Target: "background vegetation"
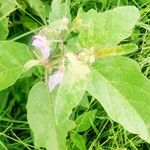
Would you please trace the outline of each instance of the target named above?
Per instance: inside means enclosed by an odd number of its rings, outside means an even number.
[[[71,130],[67,138],[67,145],[69,150],[83,150],[85,147],[90,150],[123,150],[127,149],[136,150],[150,150],[150,145],[141,139],[136,135],[129,133],[120,125],[111,120],[102,107],[96,100],[92,99],[87,93],[84,97],[80,105],[74,109],[74,111],[71,116],[72,119],[76,120],[76,124],[81,123],[80,120],[83,120],[81,125],[80,134],[76,136],[72,136],[72,131]],[[27,150],[38,149],[33,146],[33,137],[27,122],[26,115],[26,107],[27,99],[29,91],[34,83],[43,78],[40,68],[28,73],[17,81],[13,86],[1,92],[0,93],[0,150]],[[45,25],[45,20],[42,20],[41,17],[43,15],[42,8],[46,7],[45,15],[48,16],[50,9],[51,4],[50,0],[43,0],[41,5],[33,5],[30,1],[26,0],[17,0],[17,4],[14,0],[0,0],[0,39],[5,39],[4,35],[7,34],[7,39],[24,43],[30,45],[33,36],[39,29]],[[132,36],[126,40],[131,41],[137,44],[139,48],[137,52],[133,53],[128,56],[134,59],[139,63],[141,70],[146,77],[150,78],[150,17],[150,0],[72,0],[70,5],[72,17],[75,17],[79,8],[82,7],[86,11],[93,8],[101,12],[113,8],[117,6],[129,5],[133,5],[137,7],[140,11],[141,15],[139,22],[133,32]],[[2,23],[3,21],[8,22],[8,31],[5,31]],[[6,20],[4,20],[4,16],[8,16]],[[86,118],[90,118],[90,120]]]

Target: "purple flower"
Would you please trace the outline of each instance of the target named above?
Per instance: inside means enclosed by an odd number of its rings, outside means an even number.
[[[42,55],[43,60],[44,59],[48,59],[50,54],[50,47],[48,46],[50,46],[49,42],[46,38],[45,36],[35,35],[33,38],[33,40],[32,45],[39,49]]]
[[[64,73],[64,71],[63,70],[59,70],[54,73],[54,74],[49,77],[48,85],[49,87],[50,92],[51,91],[58,85],[63,81]]]

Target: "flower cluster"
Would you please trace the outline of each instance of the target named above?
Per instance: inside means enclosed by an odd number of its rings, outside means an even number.
[[[35,35],[33,38],[33,40],[32,45],[39,49],[41,53],[43,61],[44,60],[48,60],[48,59],[50,55],[51,50],[50,45],[50,41],[48,41],[48,40],[45,36]],[[49,76],[48,85],[50,91],[51,91],[58,85],[62,82],[64,74],[64,72],[61,68],[60,70],[56,71],[54,74]]]

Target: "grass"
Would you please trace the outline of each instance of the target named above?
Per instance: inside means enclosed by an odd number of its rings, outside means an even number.
[[[26,107],[27,99],[29,91],[33,84],[37,80],[40,75],[36,73],[31,76],[29,72],[28,77],[19,79],[16,84],[11,87],[0,93],[0,150],[32,150],[37,148],[33,146],[33,136],[28,125],[26,117]],[[71,116],[72,120],[78,118],[81,114],[85,114],[89,111],[93,110],[97,110],[97,112],[94,121],[91,121],[91,126],[85,131],[80,133],[86,145],[88,150],[150,150],[150,145],[141,139],[136,135],[130,133],[125,130],[122,126],[115,122],[111,120],[102,107],[96,100],[91,100],[88,96],[88,102],[87,99],[83,100],[83,105],[77,107]],[[76,15],[78,9],[81,7],[86,11],[92,8],[96,9],[99,11],[104,11],[117,6],[128,5],[134,5],[139,8],[141,14],[141,18],[134,31],[132,35],[128,40],[130,40],[137,44],[139,47],[138,51],[128,56],[134,59],[140,64],[140,68],[144,75],[150,79],[150,14],[150,4],[149,0],[98,0],[71,0],[71,12],[72,16]],[[10,33],[8,39],[15,41],[21,41],[19,42],[29,43],[32,33],[39,30],[41,27],[40,19],[31,14],[28,9],[24,10],[17,10],[10,15],[11,26],[9,27]],[[18,22],[20,18],[25,16],[32,17],[37,23],[35,28],[31,30],[27,29],[22,22]],[[71,130],[67,138],[67,144],[69,150],[79,150],[79,148],[75,146],[70,137],[72,132]]]

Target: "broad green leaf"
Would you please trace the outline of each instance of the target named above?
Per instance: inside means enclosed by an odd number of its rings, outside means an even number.
[[[150,113],[150,86],[150,81],[144,77],[140,71],[138,66],[136,62],[130,59],[119,56],[117,57],[107,57],[98,61],[94,63],[92,67],[92,72],[89,81],[87,91],[100,102],[110,117],[117,122],[118,122],[127,130],[131,132],[139,135],[140,137],[150,143],[150,117],[149,119]]]
[[[0,90],[2,90],[10,86],[16,82],[16,81],[24,70],[23,71],[24,65],[30,58],[29,51],[28,52],[28,47],[26,45],[14,42],[4,41],[0,41]]]
[[[86,65],[83,64],[77,60],[73,54],[68,54],[67,56],[70,62],[66,70],[63,82],[61,84],[58,89],[50,93],[48,89],[44,83],[40,82],[34,85],[30,92],[27,106],[28,118],[29,124],[34,134],[34,138],[35,144],[38,147],[44,147],[48,149],[46,150],[66,150],[66,138],[68,131],[75,127],[75,123],[73,121],[69,120],[69,117],[74,107],[79,104],[80,100],[81,100],[86,88],[86,82],[85,82],[87,78],[86,76],[89,72],[89,70]]]
[[[103,13],[98,13],[98,12],[94,10],[90,10],[87,12],[78,14],[78,15],[75,22],[81,22],[78,26],[79,35],[78,39],[79,45],[78,43],[78,48],[89,48],[93,47],[97,49],[110,48],[116,46],[123,40],[127,38],[131,35],[132,31],[132,30],[140,16],[139,12],[137,8],[133,6],[125,6],[121,7],[117,7],[111,10],[109,10]]]
[[[52,149],[57,150],[57,146],[56,131],[54,130],[57,130],[55,124],[53,110],[53,99],[49,99],[52,98],[52,95],[50,96],[49,91],[47,87],[44,82],[37,82],[32,88],[29,94],[29,96],[27,106],[27,114],[28,122],[34,134],[34,144],[39,147],[45,147],[47,148],[51,146]],[[52,143],[51,141],[53,141],[53,145]],[[48,150],[50,150],[49,148]]]
[[[76,121],[75,121],[77,125],[77,130],[78,132],[82,132],[87,130],[91,127],[91,123],[94,121],[96,113],[96,110],[91,110],[93,111],[86,112],[79,116],[78,117]]]
[[[71,139],[76,147],[78,147],[79,150],[86,150],[85,141],[83,137],[82,135],[81,137],[81,135],[77,133],[73,133],[72,135],[71,133]]]
[[[26,1],[35,12],[38,16],[39,14],[39,17],[43,20],[44,24],[46,22],[45,19],[46,19],[45,16],[45,7],[42,1],[40,0],[26,0]]]

